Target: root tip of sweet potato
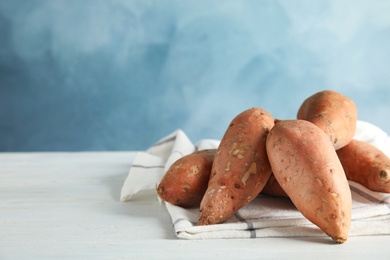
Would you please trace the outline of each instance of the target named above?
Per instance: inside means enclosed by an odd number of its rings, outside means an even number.
[[[206,218],[200,218],[197,224],[199,226],[203,226],[209,224],[207,223],[206,222]]]
[[[380,170],[380,178],[383,180],[388,180],[390,178],[389,174],[386,170],[382,170],[381,172]]]
[[[338,244],[342,244],[342,243],[346,242],[347,238],[345,237],[339,236],[336,236],[332,237],[332,240]]]
[[[214,216],[204,216],[204,215],[200,217],[197,224],[198,226],[202,226],[207,225],[216,224]]]
[[[161,196],[162,195],[164,194],[164,188],[162,187],[158,187],[157,190],[157,194]]]

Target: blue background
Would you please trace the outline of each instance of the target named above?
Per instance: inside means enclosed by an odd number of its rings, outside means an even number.
[[[371,122],[390,134],[390,1],[195,1],[158,1],[42,0],[36,1],[0,0],[0,151],[60,151],[107,150],[144,150],[164,136],[180,128],[194,141],[205,138],[221,138],[228,124],[236,114],[252,106],[264,108],[280,119],[295,118],[298,107],[308,96],[324,89],[336,90],[355,100],[359,111],[359,119]]]

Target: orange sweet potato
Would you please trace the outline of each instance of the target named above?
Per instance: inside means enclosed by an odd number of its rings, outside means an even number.
[[[310,221],[316,225],[336,242],[341,243],[346,242],[348,235],[351,221],[352,201],[350,188],[340,161],[332,144],[327,135],[318,127],[309,121],[295,119],[297,120],[277,120],[274,126],[269,132],[266,143],[267,154],[275,177],[283,189],[300,212]]]
[[[334,147],[336,150],[344,146],[350,142],[355,134],[357,121],[357,108],[353,100],[338,92],[330,90],[325,90],[316,93],[305,100],[301,105],[298,111],[297,116],[298,119],[308,120],[316,125],[324,131],[329,137],[332,142]]]
[[[222,138],[213,162],[212,170],[207,190],[201,202],[200,209],[201,214],[197,225],[205,225],[216,224],[224,222],[241,208],[254,199],[261,191],[271,174],[271,168],[267,156],[265,148],[265,143],[267,134],[274,124],[274,120],[271,114],[260,108],[252,108],[244,111],[237,115],[231,122]]]
[[[336,151],[344,169],[347,179],[357,182],[369,189],[374,191],[381,192],[390,193],[390,158],[379,149],[373,145],[363,141],[353,139],[348,145]]]
[[[207,188],[212,165],[216,151],[216,149],[208,149],[202,150],[187,155],[175,161],[164,175],[157,188],[157,193],[160,198],[172,204],[186,208],[199,206],[202,198]]]

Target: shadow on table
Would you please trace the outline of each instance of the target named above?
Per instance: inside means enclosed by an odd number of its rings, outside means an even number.
[[[133,195],[130,201],[124,202],[120,201],[120,197],[121,189],[126,178],[129,172],[125,172],[120,174],[114,175],[107,178],[104,181],[107,185],[109,189],[109,192],[113,201],[113,205],[117,205],[113,209],[119,214],[141,218],[148,218],[153,220],[151,221],[158,221],[160,226],[159,232],[163,232],[164,238],[167,239],[177,239],[173,227],[171,218],[164,204],[159,201],[155,190],[149,190],[141,191]]]

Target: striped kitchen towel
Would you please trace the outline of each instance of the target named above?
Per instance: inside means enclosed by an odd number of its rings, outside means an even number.
[[[196,226],[199,216],[199,208],[185,209],[160,200],[166,207],[172,219],[173,226],[178,238],[187,239],[249,238],[268,237],[326,236],[319,228],[307,220],[295,207],[289,199],[261,195],[242,208],[227,221],[222,224],[203,226]],[[143,190],[155,190],[159,182],[172,163],[183,156],[197,150],[217,148],[220,140],[204,139],[194,144],[189,139],[183,131],[179,129],[156,143],[145,152],[138,152],[133,162],[121,191],[120,201],[130,201],[135,194]],[[390,234],[390,194],[374,192],[355,182],[349,182],[352,194],[353,201],[352,220],[350,232],[350,236],[357,236]],[[376,146],[390,156],[390,138],[384,131],[369,123],[362,121],[358,121],[356,134],[353,138],[368,142]]]

